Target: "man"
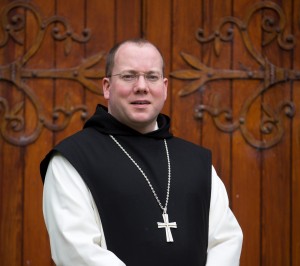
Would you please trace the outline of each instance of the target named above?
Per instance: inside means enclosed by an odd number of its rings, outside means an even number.
[[[211,164],[211,156],[210,151],[173,136],[170,132],[170,121],[167,116],[160,114],[167,96],[168,79],[163,76],[164,63],[161,54],[154,45],[143,39],[125,41],[111,49],[107,59],[106,76],[102,81],[104,97],[108,102],[108,109],[99,104],[94,115],[86,122],[84,129],[63,141],[48,154],[41,164],[41,173],[44,183],[43,209],[46,225],[49,233],[52,257],[57,265],[121,266],[161,266],[234,266],[239,264],[242,241],[242,232],[234,216],[229,208],[226,190]]]

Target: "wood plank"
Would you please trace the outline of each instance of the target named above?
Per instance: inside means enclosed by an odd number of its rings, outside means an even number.
[[[161,1],[153,0],[149,0],[144,2],[143,10],[143,14],[142,37],[144,37],[156,45],[160,50],[163,55],[165,62],[165,75],[168,79],[168,73],[170,72],[171,62],[171,48],[170,50],[171,42],[171,31],[172,27],[171,22],[172,18],[171,17],[172,2],[169,0]],[[170,78],[169,77],[168,96],[163,109],[162,112],[168,115],[171,115],[171,101],[172,97],[171,84]]]
[[[232,134],[232,207],[237,218],[243,230],[244,238],[241,260],[241,265],[245,266],[260,265],[260,211],[261,213],[260,204],[261,174],[260,169],[261,163],[260,152],[248,144],[245,140],[239,129]],[[248,98],[252,96],[255,90],[260,86],[261,82],[253,80],[241,81],[236,80],[232,82],[232,92],[233,118],[239,123],[241,111]],[[239,32],[234,25],[233,65],[233,69],[241,70],[241,64],[250,69],[260,69],[258,65],[248,52]],[[245,118],[247,129],[257,138],[259,138],[260,108],[260,98],[257,101],[253,102]],[[260,34],[260,17],[255,16],[252,20],[250,26],[247,30],[252,38],[252,45],[260,52],[261,37]],[[240,1],[234,1],[233,10],[233,16],[243,21],[254,3],[248,0],[242,0]]]
[[[27,146],[25,150],[24,190],[24,220],[23,243],[23,265],[43,265],[48,266],[52,265],[48,235],[45,225],[42,212],[42,193],[43,189],[39,171],[39,163],[51,148],[53,143],[53,133],[48,129],[44,129],[38,139],[32,144]],[[53,24],[46,32],[45,38],[39,49],[37,54],[30,58],[26,66],[28,69],[44,69],[46,70],[54,68],[54,41],[51,35],[51,30],[54,26]],[[53,86],[54,82],[50,79],[28,79],[27,84],[34,92],[42,106],[48,120],[52,122],[53,94]],[[26,44],[28,50],[36,41],[36,35],[40,28],[34,16],[31,12],[27,12],[27,21]],[[51,17],[55,14],[55,1],[43,1],[39,0],[34,3],[37,7],[43,19]],[[27,98],[26,105],[26,114],[27,128],[34,132],[37,125],[37,112],[33,107],[32,103]]]
[[[108,1],[90,0],[86,2],[86,22],[87,28],[91,29],[92,38],[85,46],[85,54],[86,58],[94,55],[100,53],[104,54],[103,60],[96,66],[99,71],[105,69],[105,57],[111,47],[115,43],[115,39],[117,39],[115,30],[116,28],[116,21],[117,17],[114,16],[115,12],[115,5],[114,1]],[[97,104],[107,105],[105,100],[102,95],[102,79],[98,79],[100,80],[95,80],[95,82],[99,88],[100,95],[94,94],[88,90],[86,90],[85,95],[85,102],[89,109],[89,116],[91,116],[94,112]]]
[[[115,16],[116,20],[115,29],[115,41],[120,42],[127,39],[140,37],[142,33],[142,1],[138,0],[130,0],[126,1],[120,0],[116,0],[115,9]]]
[[[218,129],[212,117],[205,112],[203,119],[199,119],[199,123],[203,123],[202,145],[210,149],[213,155],[213,164],[215,168],[225,185],[231,202],[231,138],[229,133],[226,133]],[[203,23],[201,26],[204,32],[206,38],[216,31],[219,31],[218,26],[222,18],[231,15],[232,9],[231,11],[232,1],[224,1],[214,0],[212,1],[205,1],[203,7]],[[224,108],[231,109],[231,92],[230,81],[224,80],[206,83],[203,98],[203,104],[212,107],[219,109]],[[217,55],[214,47],[214,41],[202,44],[203,56],[202,61],[205,65],[214,69],[231,69],[232,64],[231,60],[232,54],[232,43],[222,43],[220,53],[221,54]],[[223,124],[227,125],[233,121],[227,121],[222,117],[218,117]]]
[[[187,1],[174,0],[172,3],[172,38],[171,42],[172,56],[172,70],[191,69],[181,57],[179,53],[183,52],[194,55],[195,57],[200,58],[201,56],[201,50],[199,45],[195,40],[195,29],[197,25],[201,25],[202,17],[202,1],[195,0]],[[171,95],[172,103],[171,108],[172,128],[172,132],[177,136],[193,142],[197,144],[201,144],[201,126],[198,121],[195,120],[194,115],[194,107],[201,102],[201,98],[197,92],[193,94],[185,97],[180,97],[178,93],[186,85],[187,81],[172,79],[170,85],[172,88]]]
[[[60,79],[55,82],[55,107],[61,107],[67,110],[69,107],[74,108],[83,104],[84,96],[84,89],[80,83],[72,80],[64,80]],[[67,1],[56,1],[57,9],[57,15],[64,17],[68,22],[74,33],[80,36],[84,29],[85,21],[85,0],[69,0]],[[60,69],[71,68],[80,65],[84,56],[84,45],[74,41],[70,43],[72,48],[66,53],[67,42],[56,42],[56,52],[55,50],[56,58],[56,67]],[[57,132],[55,135],[55,143],[59,142],[68,136],[76,132],[82,128],[84,122],[82,118],[82,112],[78,111],[72,115],[69,125],[62,131]],[[62,119],[58,119],[56,123],[60,124],[62,123]]]
[[[291,128],[290,120],[282,113],[281,119],[283,119],[283,129],[285,133],[279,144],[263,152],[263,166],[262,171],[264,175],[262,182],[262,197],[263,203],[262,216],[263,230],[262,239],[263,243],[262,250],[263,254],[262,265],[272,265],[277,266],[286,265],[290,265],[290,227],[291,207],[290,203],[291,183],[291,170],[290,166],[291,142],[290,136]],[[290,86],[290,82],[284,82],[271,87],[263,97],[263,104],[268,106],[273,110],[278,109],[280,104],[291,99]],[[275,41],[263,48],[263,53],[274,66],[290,69],[291,65],[291,53],[280,48],[278,43]],[[279,5],[286,14],[286,32],[291,34],[291,18],[289,14],[291,10],[291,0],[283,1],[272,1]],[[276,26],[280,24],[276,23],[277,14],[269,10],[265,10],[262,16],[273,18]],[[263,37],[266,37],[266,32]]]
[[[22,257],[22,233],[23,229],[22,225],[23,219],[23,155],[20,148],[6,143],[2,143],[1,166],[1,177],[0,182],[1,186],[0,191],[0,243],[1,241],[0,252],[1,262],[4,265],[10,265],[14,266],[21,265]]]
[[[292,139],[291,143],[292,155],[291,161],[292,171],[292,179],[291,202],[292,206],[291,210],[292,212],[291,219],[291,258],[292,266],[300,266],[300,226],[299,228],[300,220],[300,169],[299,165],[300,159],[300,81],[295,81],[292,86],[292,99],[296,107],[295,117],[293,118],[292,129]],[[299,19],[300,1],[293,1],[293,7],[291,13],[293,20],[293,34],[295,38],[296,44],[293,56],[293,69],[300,71],[300,36]]]
[[[7,142],[1,134],[0,139],[0,212],[0,251],[1,265],[6,265],[17,266],[22,264],[22,252],[23,208],[23,178],[24,156],[22,149]],[[8,112],[16,105],[23,101],[23,94],[12,84],[7,82],[1,81],[0,97],[3,97],[8,103]],[[18,45],[10,39],[8,43],[3,47],[0,48],[0,65],[6,65],[10,64],[24,53],[24,47]],[[0,104],[0,119],[1,123],[5,123],[4,114],[5,108]],[[21,15],[25,12],[21,9],[11,11],[9,18],[17,14]],[[0,10],[10,3],[10,1],[3,0],[0,5]],[[21,131],[16,134],[13,130],[9,130],[9,135],[16,137],[20,136]],[[21,117],[23,114],[21,109],[21,111]]]

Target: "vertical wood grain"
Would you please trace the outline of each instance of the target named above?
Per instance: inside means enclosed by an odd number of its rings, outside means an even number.
[[[40,162],[53,145],[52,141],[53,133],[47,129],[43,129],[42,133],[38,139],[32,144],[25,148],[24,191],[24,217],[23,240],[23,265],[39,265],[48,266],[52,265],[48,234],[45,225],[42,212],[42,194],[43,186],[40,178],[39,167]],[[36,69],[54,69],[54,42],[48,30],[37,54],[30,59],[27,64],[27,68]],[[41,79],[39,80],[28,80],[27,84],[34,92],[37,97],[41,102],[45,111],[47,119],[52,121],[53,95],[53,86],[54,82],[50,79]],[[27,12],[26,49],[29,49],[36,40],[36,36],[39,26],[36,19],[31,12]],[[53,16],[55,13],[55,5],[54,1],[47,1],[42,4],[36,5],[43,19]],[[32,106],[32,102],[26,101],[26,116],[27,126],[34,130],[36,126],[36,111]]]
[[[24,150],[22,147],[14,146],[4,141],[1,136],[0,141],[1,154],[0,157],[0,259],[0,264],[3,265],[19,266],[22,262],[22,252],[23,214],[24,205],[23,200],[24,186],[23,182],[24,158]],[[6,65],[11,63],[24,53],[24,47],[15,44],[14,42],[10,41],[4,49],[0,47],[0,63]],[[1,82],[1,94],[9,103],[11,107],[23,101],[24,97],[13,84],[6,82]],[[3,7],[11,1],[1,1],[0,8]],[[12,12],[14,14],[24,14],[22,10],[19,9]],[[0,116],[3,115],[1,108],[0,109]],[[11,129],[12,135],[17,135]]]
[[[120,0],[116,0],[115,11],[115,30],[114,28],[115,36],[115,41],[120,42],[132,38],[136,38],[141,37],[143,33],[142,30],[142,22],[143,16],[142,11],[143,1],[139,0],[132,0],[126,1]]]
[[[69,105],[74,107],[82,104],[84,97],[84,89],[82,85],[75,81],[71,80],[64,80],[60,79],[55,81],[55,106],[60,106],[64,107]],[[65,17],[70,24],[72,29],[76,34],[80,35],[84,29],[85,21],[85,0],[62,1],[56,0],[56,11],[57,15]],[[84,56],[84,45],[76,42],[72,42],[72,47],[69,54],[66,54],[65,49],[65,42],[55,42],[55,63],[56,68],[69,68],[74,67],[82,63]],[[69,126],[63,131],[55,133],[55,143],[59,142],[63,139],[81,129],[84,122],[81,117],[81,110],[72,116]]]
[[[240,131],[235,131],[232,135],[232,160],[231,164],[232,170],[232,206],[244,233],[244,238],[241,261],[242,266],[260,265],[260,232],[261,194],[260,196],[261,185],[260,152],[256,150],[247,143],[242,136]],[[235,119],[239,119],[241,109],[245,102],[254,92],[261,85],[260,81],[240,81],[236,80],[232,82],[232,95],[233,115]],[[233,62],[233,69],[240,69],[240,63],[250,69],[255,69],[259,68],[247,51],[245,46],[235,26],[234,29]],[[248,129],[259,138],[259,134],[260,110],[260,100],[258,99],[253,105],[246,118]],[[260,24],[261,22],[260,18],[257,14],[253,19],[249,28],[253,46],[260,52],[261,36]],[[234,1],[233,10],[233,16],[243,20],[253,3],[253,1],[245,0]]]
[[[0,225],[0,249],[1,265],[10,265],[15,266],[21,265],[22,257],[22,252],[23,214],[23,168],[24,162],[23,151],[18,147],[10,145],[6,143],[1,143],[1,162],[0,169],[1,167],[0,192],[0,218],[1,216]],[[15,95],[11,91],[9,94],[16,99],[20,95]]]
[[[180,57],[180,53],[183,52],[194,55],[195,57],[200,58],[201,56],[201,50],[199,45],[195,40],[195,31],[199,24],[201,26],[202,18],[202,1],[195,0],[187,1],[174,0],[172,7],[172,37],[170,50],[172,49],[172,70],[184,69],[188,69],[189,67],[184,60]],[[174,134],[187,140],[200,144],[202,131],[199,122],[194,119],[194,107],[201,102],[201,97],[196,92],[192,95],[184,97],[179,97],[178,93],[187,82],[173,79],[171,82],[172,90],[172,104],[171,108],[172,116],[172,130]]]
[[[292,171],[291,188],[291,202],[292,206],[291,225],[291,262],[293,266],[300,266],[300,199],[300,169],[299,165],[300,161],[300,105],[299,107],[300,99],[300,82],[297,81],[292,84],[292,99],[296,107],[296,111],[292,126],[291,153],[292,156],[291,161]],[[300,29],[299,25],[300,19],[300,0],[294,0],[291,15],[293,19],[292,26],[293,32],[296,42],[295,49],[293,55],[293,69],[300,70]]]
[[[296,106],[296,112],[295,116],[293,120],[292,129],[291,150],[292,148],[291,157],[292,177],[291,182],[292,192],[291,200],[292,206],[291,227],[291,264],[294,266],[300,266],[300,170],[299,166],[300,158],[300,109],[299,105],[300,101],[300,82],[298,80],[292,84],[292,99]],[[300,44],[298,40],[300,40],[300,1],[293,0],[293,7],[291,13],[293,20],[293,31],[295,38],[297,42],[293,56],[293,63],[292,65],[294,69],[300,69]]]
[[[105,57],[113,44],[114,44],[116,32],[115,33],[116,26],[116,22],[119,16],[114,16],[116,9],[115,5],[115,1],[86,0],[86,10],[85,14],[87,27],[91,30],[92,35],[92,39],[85,46],[85,54],[87,58],[94,55],[99,53],[103,53],[103,58],[100,63],[96,66],[99,70],[105,68]],[[102,78],[94,81],[98,85],[100,94],[96,95],[86,90],[85,99],[85,103],[89,109],[89,117],[94,113],[96,105],[99,104],[107,105],[105,100],[102,95]]]
[[[283,115],[283,124],[285,133],[281,142],[272,148],[264,151],[262,161],[262,170],[263,174],[262,189],[262,214],[263,230],[262,238],[263,242],[262,251],[263,256],[262,265],[272,265],[277,266],[286,265],[290,265],[290,219],[291,215],[290,210],[291,207],[290,202],[290,180],[291,172],[290,163],[291,159],[290,132],[291,128],[289,119]],[[268,105],[275,111],[281,102],[291,100],[289,81],[272,87],[269,92],[265,93],[263,97],[263,103]],[[263,54],[276,66],[291,69],[291,55],[290,51],[285,51],[280,48],[277,42],[272,42],[271,44],[263,48]],[[291,34],[291,19],[290,12],[292,7],[290,0],[282,2],[280,1],[274,1],[280,5],[286,16],[286,32]],[[264,10],[263,16],[271,16],[272,12],[268,10]]]
[[[142,38],[143,37],[147,39],[153,43],[159,48],[163,55],[165,62],[165,74],[167,78],[170,70],[171,60],[171,51],[170,47],[171,43],[172,25],[171,26],[172,6],[172,2],[169,0],[162,1],[152,0],[143,0],[143,26],[142,30],[143,34]],[[165,103],[164,108],[162,112],[168,115],[171,115],[171,105],[172,93],[170,84],[169,82],[168,91],[168,97]]]
[[[220,176],[226,187],[230,198],[231,184],[231,139],[230,134],[220,131],[216,126],[211,116],[205,114],[204,118],[198,121],[203,124],[202,145],[210,149],[213,155],[213,164],[219,176]],[[201,26],[205,32],[205,36],[209,36],[215,32],[220,22],[221,18],[231,15],[232,9],[232,1],[226,1],[220,2],[216,0],[206,2],[204,1],[202,13],[203,13],[203,21]],[[204,84],[205,88],[203,99],[203,104],[209,106],[216,107],[216,99],[219,98],[218,104],[220,108],[226,108],[231,109],[231,92],[230,81],[224,80]],[[221,52],[219,56],[216,55],[212,41],[207,44],[202,44],[203,54],[202,62],[209,67],[216,69],[231,69],[232,65],[232,43],[222,43]],[[221,121],[225,121],[224,117]]]

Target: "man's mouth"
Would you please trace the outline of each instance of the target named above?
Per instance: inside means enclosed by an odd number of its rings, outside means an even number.
[[[145,100],[141,101],[135,101],[131,102],[131,104],[136,105],[146,105],[151,103],[148,101],[143,101]]]

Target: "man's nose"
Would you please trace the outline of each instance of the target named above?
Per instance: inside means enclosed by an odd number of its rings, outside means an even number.
[[[148,85],[144,75],[139,75],[136,82],[135,87],[135,92],[142,92],[147,93],[148,91]]]

